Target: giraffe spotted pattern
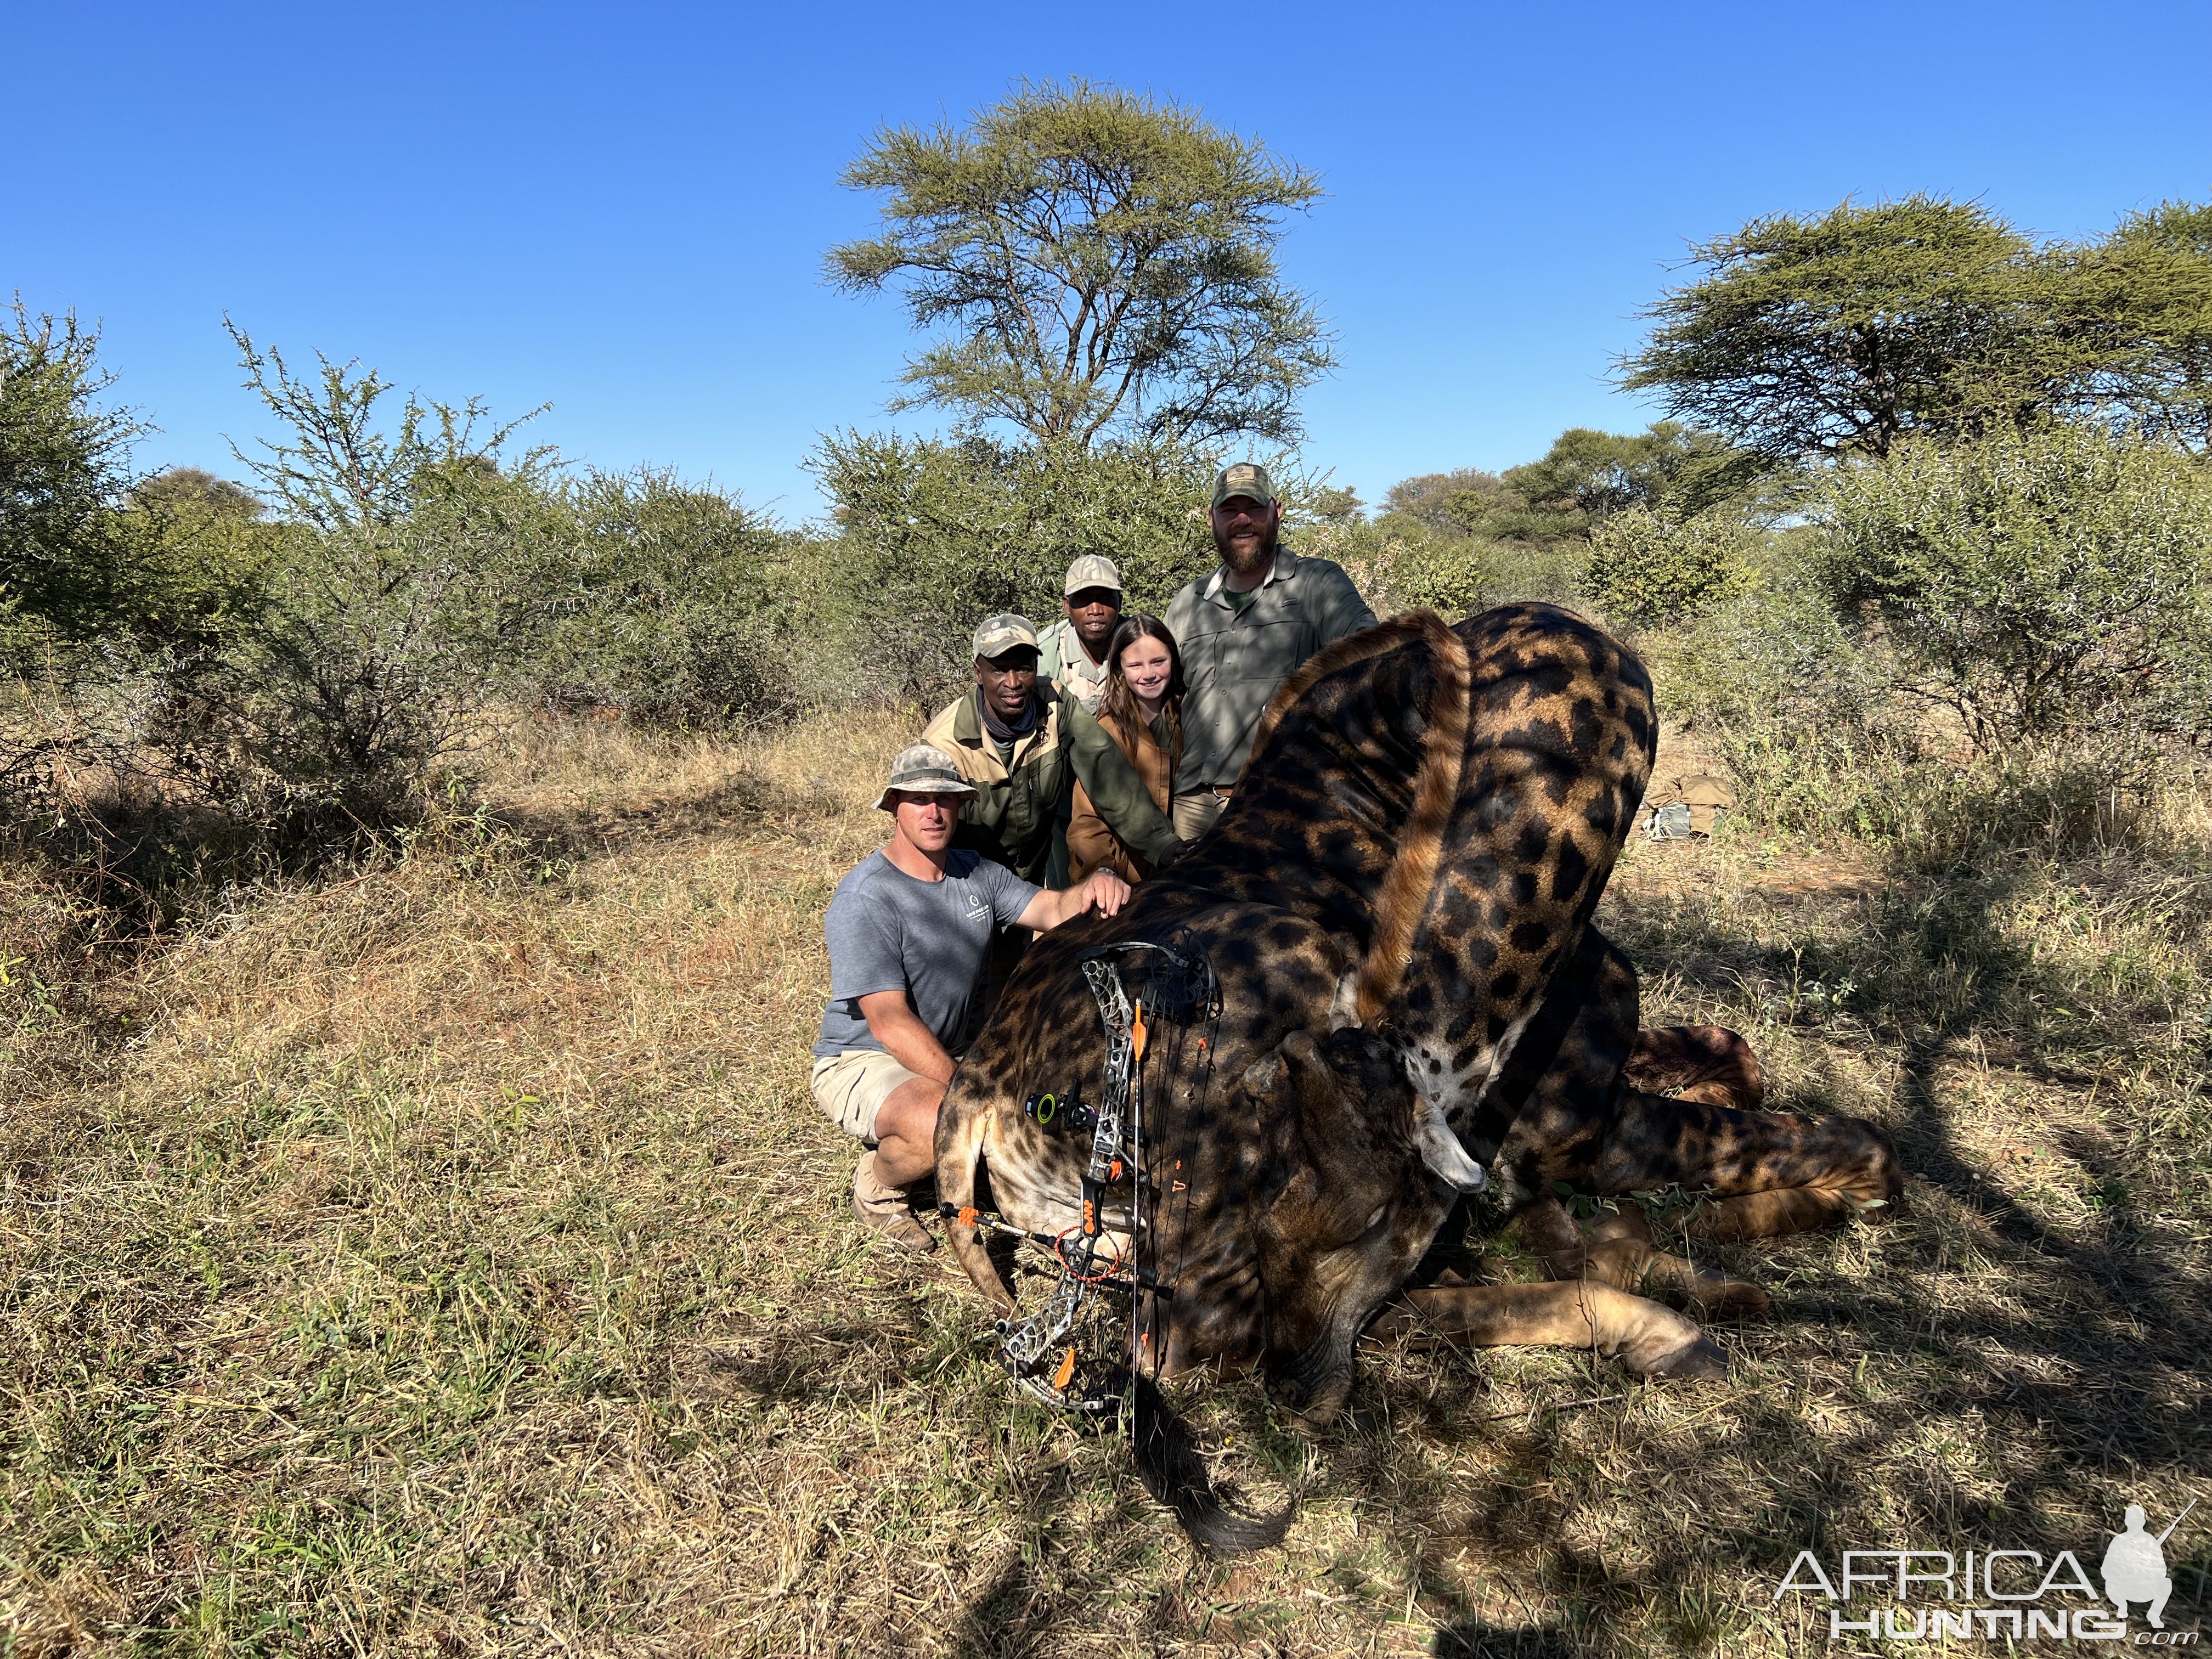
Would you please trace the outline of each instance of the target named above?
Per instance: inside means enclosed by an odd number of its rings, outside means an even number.
[[[1079,964],[1102,944],[1142,939],[1203,951],[1222,992],[1217,1024],[1163,1024],[1146,1060],[1152,1259],[1169,1294],[1140,1296],[1135,1319],[1151,1364],[1168,1374],[1202,1363],[1263,1367],[1279,1399],[1315,1423],[1343,1407],[1363,1331],[1406,1328],[1414,1297],[1430,1300],[1423,1317],[1480,1340],[1590,1346],[1646,1375],[1711,1369],[1715,1352],[1685,1316],[1588,1272],[1549,1285],[1407,1287],[1459,1195],[1480,1188],[1492,1158],[1510,1199],[1548,1166],[1513,1122],[1534,1102],[1544,1133],[1619,1152],[1633,1115],[1591,1126],[1568,1120],[1590,1080],[1618,1097],[1636,1028],[1593,988],[1610,964],[1589,923],[1650,775],[1657,732],[1649,677],[1632,653],[1594,625],[1553,606],[1521,604],[1449,626],[1420,611],[1342,640],[1304,667],[1272,703],[1228,811],[1188,856],[1137,890],[1118,917],[1079,920],[1036,940],[949,1086],[937,1136],[939,1192],[951,1205],[992,1207],[1029,1231],[1055,1233],[1075,1221],[1088,1143],[1032,1122],[1022,1103],[1037,1091],[1096,1099],[1103,1089],[1104,1037]],[[1015,1300],[973,1230],[954,1224],[952,1245],[978,1288],[1005,1307]]]

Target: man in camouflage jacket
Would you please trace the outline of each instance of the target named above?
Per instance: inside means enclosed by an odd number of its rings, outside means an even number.
[[[991,617],[976,630],[973,642],[976,689],[938,713],[921,739],[951,755],[975,793],[962,806],[955,846],[975,850],[1031,883],[1043,882],[1051,850],[1053,828],[1079,778],[1101,816],[1121,839],[1155,866],[1169,862],[1177,849],[1176,833],[1114,742],[1080,705],[1037,678],[1038,641],[1030,621],[1018,615]]]

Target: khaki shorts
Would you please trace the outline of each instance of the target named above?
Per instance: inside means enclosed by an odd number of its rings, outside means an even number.
[[[884,1051],[855,1048],[836,1056],[815,1058],[811,1074],[811,1088],[815,1099],[830,1120],[848,1133],[872,1146],[877,1117],[885,1100],[899,1087],[918,1077]]]

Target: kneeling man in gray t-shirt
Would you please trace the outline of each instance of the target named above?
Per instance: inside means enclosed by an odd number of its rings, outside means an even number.
[[[855,1172],[854,1206],[862,1220],[898,1245],[925,1251],[936,1245],[903,1190],[933,1174],[936,1119],[957,1051],[971,1038],[993,933],[1016,924],[1042,932],[1093,909],[1110,917],[1129,896],[1126,882],[1103,869],[1076,887],[1054,892],[1038,888],[971,851],[951,849],[963,797],[973,792],[952,757],[929,744],[916,744],[898,755],[877,807],[893,814],[891,839],[840,882],[825,919],[832,986],[814,1051],[811,1091],[828,1117],[869,1146]]]

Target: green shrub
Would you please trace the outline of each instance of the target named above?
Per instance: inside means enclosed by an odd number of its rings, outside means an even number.
[[[112,379],[97,363],[97,333],[81,329],[75,318],[33,317],[18,301],[0,326],[0,610],[74,639],[100,636],[127,621],[136,609],[129,568],[112,533],[113,512],[127,484],[127,448],[139,429],[126,414],[98,405]]]
[[[2147,831],[2156,798],[2175,776],[2172,767],[2144,766],[2141,750],[2114,742],[2022,743],[1984,756],[1966,752],[1953,731],[1929,720],[1926,702],[1899,692],[1884,644],[1846,623],[1807,566],[1783,564],[1773,584],[1691,624],[1648,637],[1643,643],[1658,679],[1662,712],[1691,726],[1737,778],[1744,820],[1816,842],[1844,835],[1882,847],[1902,864],[1942,871],[1972,866],[1996,850],[2028,847],[2054,854],[2128,843]]]
[[[1785,830],[1838,829],[1868,834],[1857,793],[1870,758],[1910,747],[1910,737],[1887,720],[1886,699],[1853,639],[1815,586],[1790,570],[1781,580],[1691,623],[1646,636],[1639,644],[1656,676],[1662,715],[1691,725],[1720,750],[1745,790],[1744,808],[1761,822]]]
[[[968,678],[972,629],[988,614],[1017,611],[1042,625],[1060,615],[1066,566],[1081,554],[1103,554],[1121,568],[1128,606],[1160,611],[1182,583],[1210,567],[1214,554],[1203,509],[1212,475],[1206,459],[1176,447],[1141,443],[1013,448],[980,440],[956,442],[848,433],[825,438],[812,464],[834,503],[840,538],[817,568],[807,592],[821,610],[814,647],[849,665],[854,693],[896,702],[926,702]]]
[[[514,619],[505,672],[520,700],[558,708],[611,707],[643,723],[691,728],[726,726],[784,715],[823,690],[805,671],[797,566],[816,550],[720,490],[682,483],[668,473],[642,469],[623,476],[589,471],[558,489],[556,507],[563,523],[521,597],[523,613]]]
[[[653,724],[719,725],[787,712],[807,694],[791,670],[801,623],[787,578],[792,540],[720,491],[684,486],[664,473],[563,475],[543,450],[513,455],[482,408],[405,401],[391,423],[379,420],[387,386],[375,373],[322,361],[318,375],[304,378],[236,334],[252,382],[286,432],[251,465],[281,515],[264,526],[222,490],[184,477],[142,489],[126,517],[149,544],[190,548],[200,568],[252,571],[226,589],[253,602],[215,609],[222,625],[180,634],[100,690],[119,765],[141,769],[281,842],[331,845],[410,815],[494,714],[514,703],[612,707]]]
[[[1836,602],[1865,615],[1878,629],[1899,690],[1954,712],[1977,751],[2098,734],[2110,740],[2167,733],[2198,739],[2212,732],[2212,474],[2181,453],[2080,427],[2053,426],[2024,433],[2008,428],[1946,447],[1920,439],[1899,444],[1883,462],[1841,466],[1829,481],[1821,507],[1832,530],[1825,576]]]
[[[1511,542],[1483,544],[1480,550],[1481,574],[1470,609],[1478,610],[1511,602],[1540,601],[1580,610],[1591,603],[1588,586],[1589,549],[1585,542],[1571,540],[1547,546]]]
[[[1455,622],[1476,607],[1487,568],[1485,546],[1465,538],[1437,535],[1402,517],[1390,528],[1357,519],[1321,523],[1291,537],[1299,551],[1334,561],[1343,566],[1377,616],[1385,617],[1418,608],[1431,609]]]
[[[435,482],[417,479],[409,514],[388,524],[283,525],[266,572],[264,603],[209,644],[162,652],[143,677],[135,736],[161,774],[243,823],[258,823],[284,840],[342,841],[407,814],[437,768],[457,753],[479,727],[517,637],[526,595],[565,527],[536,480],[460,467]]]
[[[1591,531],[1591,550],[1584,579],[1589,592],[1608,616],[1627,623],[1647,625],[1696,617],[1739,599],[1752,588],[1760,538],[1758,530],[1723,509],[1676,520],[1644,506],[1634,506],[1601,521]]]

